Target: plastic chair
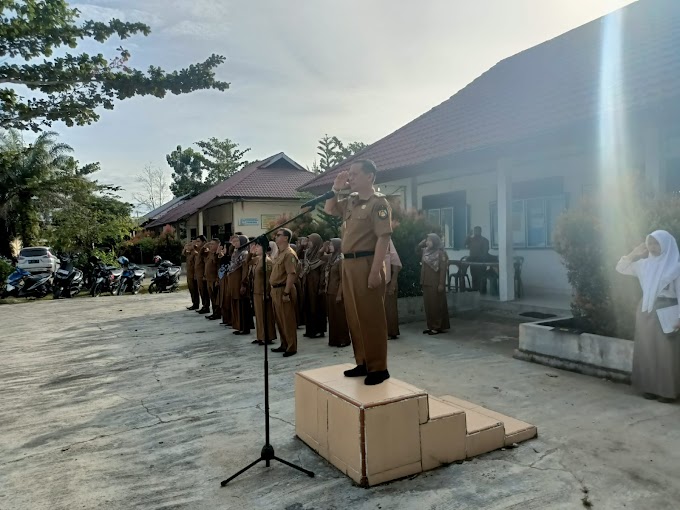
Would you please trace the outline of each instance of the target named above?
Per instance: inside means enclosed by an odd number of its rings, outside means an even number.
[[[470,278],[467,272],[467,268],[464,276],[461,275],[461,267],[456,265],[456,271],[451,273],[451,263],[447,269],[448,276],[447,277],[447,287],[449,291],[453,288],[454,292],[460,292],[459,282],[459,278],[464,277],[467,283],[467,288],[470,289],[471,287],[471,283]],[[463,263],[467,260],[467,257],[463,257],[460,262]],[[453,279],[453,285],[451,284]]]

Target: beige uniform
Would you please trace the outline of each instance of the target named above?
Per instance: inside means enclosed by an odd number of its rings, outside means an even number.
[[[439,270],[435,272],[432,267],[423,262],[421,269],[421,277],[420,281],[422,286],[425,312],[426,316],[427,330],[444,331],[450,329],[450,325],[446,291],[445,289],[446,279],[446,274],[448,266],[448,256],[444,250],[440,250],[439,255]],[[440,286],[445,290],[439,291]]]
[[[191,297],[193,307],[200,307],[200,300],[199,291],[195,279],[195,256],[198,254],[192,246],[187,253],[185,249],[186,261],[187,284]]]
[[[262,272],[262,257],[254,257],[249,261],[253,271],[253,295],[256,323],[256,338],[261,341],[271,341],[276,339],[275,317],[271,297],[271,286],[267,285],[268,289],[265,289],[264,282],[264,276]],[[266,267],[268,282],[271,277],[273,262],[268,256],[266,259],[267,266]],[[266,307],[266,321],[264,319]]]
[[[270,281],[272,289],[271,293],[273,304],[276,324],[281,338],[281,347],[287,351],[293,353],[297,352],[297,324],[296,320],[297,292],[294,285],[291,290],[290,301],[283,301],[286,281],[289,274],[297,274],[298,260],[296,253],[292,248],[288,247],[288,249],[281,251],[273,262],[271,277]]]
[[[207,283],[205,279],[205,259],[208,254],[207,250],[207,246],[204,245],[194,256],[194,276],[199,295],[202,303],[202,309],[206,309],[210,308],[210,304]]]
[[[222,278],[219,281],[219,303],[221,308],[222,324],[232,325],[231,304],[231,295],[229,291],[229,283],[228,275],[225,270]],[[229,245],[224,256],[220,259],[220,264],[228,267],[229,262],[233,251],[233,246]]]
[[[207,254],[205,261],[205,271],[204,275],[206,280],[210,302],[212,305],[212,313],[215,315],[221,315],[221,310],[218,301],[218,270],[219,264],[217,254],[213,252]]]
[[[385,292],[385,280],[384,261],[381,273],[381,284],[376,288],[368,289],[368,279],[374,259],[374,255],[364,256],[375,251],[377,241],[380,237],[391,234],[391,209],[384,195],[376,193],[366,200],[361,200],[355,192],[347,198],[338,200],[333,213],[343,218],[342,252],[344,256],[342,277],[343,297],[357,365],[365,364],[368,372],[382,371],[387,369],[387,327],[384,302]]]

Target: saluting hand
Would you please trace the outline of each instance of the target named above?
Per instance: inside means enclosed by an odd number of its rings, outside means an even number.
[[[349,171],[342,171],[336,176],[333,187],[337,190],[341,190],[349,188]]]
[[[631,253],[630,256],[631,256],[637,259],[648,257],[649,253],[647,249],[646,243],[642,243],[636,247]]]

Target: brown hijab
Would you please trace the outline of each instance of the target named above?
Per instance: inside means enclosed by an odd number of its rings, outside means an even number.
[[[248,243],[248,238],[242,235],[238,236],[239,242],[239,248],[234,250],[232,254],[231,260],[227,273],[232,273],[242,267],[246,259],[248,252],[249,251],[243,247]]]
[[[321,237],[319,234],[313,233],[308,238],[308,245],[304,255],[303,264],[303,275],[307,274],[308,272],[316,269],[323,265],[323,261],[320,257],[321,253],[320,252],[323,242]]]
[[[436,234],[432,233],[427,235],[427,239],[431,241],[432,247],[430,248],[426,247],[423,251],[422,258],[422,262],[426,264],[432,268],[435,272],[439,271],[442,247],[442,243],[440,237]]]
[[[324,292],[327,292],[330,281],[330,274],[332,267],[338,263],[342,261],[341,245],[341,241],[340,237],[331,239],[331,244],[334,248],[333,252],[328,259],[325,266],[324,271],[324,285],[323,283]]]

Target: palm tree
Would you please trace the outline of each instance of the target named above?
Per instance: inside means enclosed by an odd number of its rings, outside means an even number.
[[[64,185],[76,179],[80,179],[77,169],[77,163],[71,155],[73,150],[69,145],[57,142],[57,132],[42,132],[32,144],[26,144],[19,131],[9,130],[0,134],[0,255],[10,255],[10,242],[17,237],[21,238],[23,245],[27,246],[38,240],[40,223],[43,213],[64,199]]]

